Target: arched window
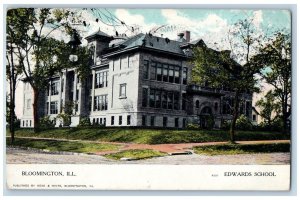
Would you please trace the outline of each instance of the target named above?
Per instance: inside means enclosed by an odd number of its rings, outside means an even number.
[[[199,100],[196,100],[196,108],[199,108],[200,105]]]

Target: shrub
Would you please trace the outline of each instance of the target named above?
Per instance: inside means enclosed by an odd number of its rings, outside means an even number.
[[[81,117],[80,116],[80,120],[78,126],[79,127],[86,127],[91,126],[91,123],[89,118],[85,116]]]
[[[198,129],[201,127],[197,124],[191,123],[189,124],[187,124],[186,128],[192,130]]]
[[[70,126],[71,122],[71,115],[63,113],[61,113],[57,115],[57,119],[61,119],[63,123],[63,126]]]
[[[244,115],[240,115],[236,122],[236,128],[239,130],[252,130],[253,126],[250,120]]]
[[[228,120],[223,120],[221,125],[221,129],[224,130],[229,130],[230,128],[231,122]]]
[[[42,129],[45,129],[54,128],[56,123],[56,119],[55,117],[52,121],[50,118],[50,116],[45,116],[39,119],[40,128]]]

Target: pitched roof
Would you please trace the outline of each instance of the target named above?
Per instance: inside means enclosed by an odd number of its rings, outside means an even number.
[[[100,32],[100,28],[99,30],[94,32],[85,38],[86,39],[88,40],[94,37],[100,37],[98,36],[102,37],[100,36],[104,37],[108,37],[111,38],[111,36],[101,31]]]
[[[151,49],[155,50],[159,50],[182,55],[185,56],[185,54],[181,47],[179,46],[183,44],[183,42],[172,40],[165,38],[154,36],[150,34],[145,34],[141,33],[131,37],[124,41],[116,44],[115,46],[119,46],[121,45],[123,46],[122,50],[130,49],[136,47],[142,46]]]

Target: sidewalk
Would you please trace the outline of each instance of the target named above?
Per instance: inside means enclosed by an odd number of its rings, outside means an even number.
[[[122,146],[118,149],[120,150],[112,151],[106,151],[96,152],[95,154],[99,155],[103,155],[107,154],[114,153],[125,150],[140,149],[149,149],[158,151],[170,154],[179,153],[177,154],[188,152],[186,151],[191,151],[191,149],[195,146],[205,146],[212,145],[225,144],[229,142],[215,142],[193,143],[189,143],[167,144],[153,144],[155,145],[147,144],[137,144],[131,143],[109,142],[101,142],[85,140],[71,140],[65,139],[49,138],[27,137],[15,137],[18,138],[29,139],[50,140],[62,141],[77,142],[101,143],[104,144],[116,144]],[[272,143],[288,143],[291,141],[289,140],[263,140],[261,141],[236,141],[236,143],[243,144],[253,144]]]

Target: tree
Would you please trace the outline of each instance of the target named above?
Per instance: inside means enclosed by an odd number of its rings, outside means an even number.
[[[38,102],[50,79],[54,74],[59,72],[63,69],[69,67],[79,67],[79,70],[83,69],[83,64],[79,62],[85,60],[88,58],[83,58],[73,65],[68,61],[69,55],[68,55],[71,51],[69,47],[64,43],[51,38],[51,34],[56,30],[64,31],[67,34],[71,34],[72,30],[70,21],[76,21],[75,13],[68,10],[58,9],[51,9],[45,8],[41,9],[27,8],[23,8],[19,9],[12,9],[7,11],[7,17],[8,31],[15,32],[15,45],[17,49],[17,53],[23,73],[24,73],[25,77],[24,81],[28,82],[32,86],[34,98],[33,103],[33,111],[34,127],[35,133],[39,128],[39,121]],[[83,52],[87,52],[87,50],[82,50]]]
[[[21,73],[22,75],[22,70],[20,66],[20,60],[16,57],[14,44],[16,43],[16,39],[15,34],[8,26],[7,28],[7,38],[6,59],[7,62],[6,67],[6,78],[9,83],[9,97],[7,100],[7,114],[6,118],[7,118],[9,124],[9,128],[11,135],[11,143],[15,142],[14,141],[14,137],[15,129],[14,125],[16,120],[17,120],[15,112],[15,95],[17,82],[20,77]]]
[[[201,84],[207,82],[211,87],[220,88],[224,86],[231,88],[233,95],[233,100],[232,119],[229,132],[230,136],[230,142],[235,142],[235,138],[236,122],[239,115],[239,109],[241,101],[241,94],[247,91],[251,93],[257,90],[257,81],[253,76],[260,71],[259,67],[252,58],[252,56],[256,51],[256,45],[259,37],[255,33],[254,29],[252,25],[252,20],[243,20],[236,23],[233,32],[234,37],[228,37],[231,50],[218,51],[208,48],[203,42],[193,50],[194,56],[192,62],[194,66],[192,76],[194,81]]]
[[[274,95],[272,91],[269,91],[267,94],[258,101],[256,102],[256,106],[260,107],[260,111],[259,114],[264,120],[267,124],[269,126],[271,126],[273,120],[275,116],[272,117],[272,114],[276,113],[280,113],[280,106],[276,100]]]
[[[261,75],[266,81],[268,83],[274,87],[272,94],[276,100],[280,105],[280,113],[278,113],[282,119],[284,132],[288,132],[288,119],[291,113],[291,70],[292,72],[291,64],[291,38],[290,34],[286,34],[278,32],[269,40],[267,44],[262,47],[259,54],[255,58],[257,63],[265,67],[265,70],[261,72]]]

